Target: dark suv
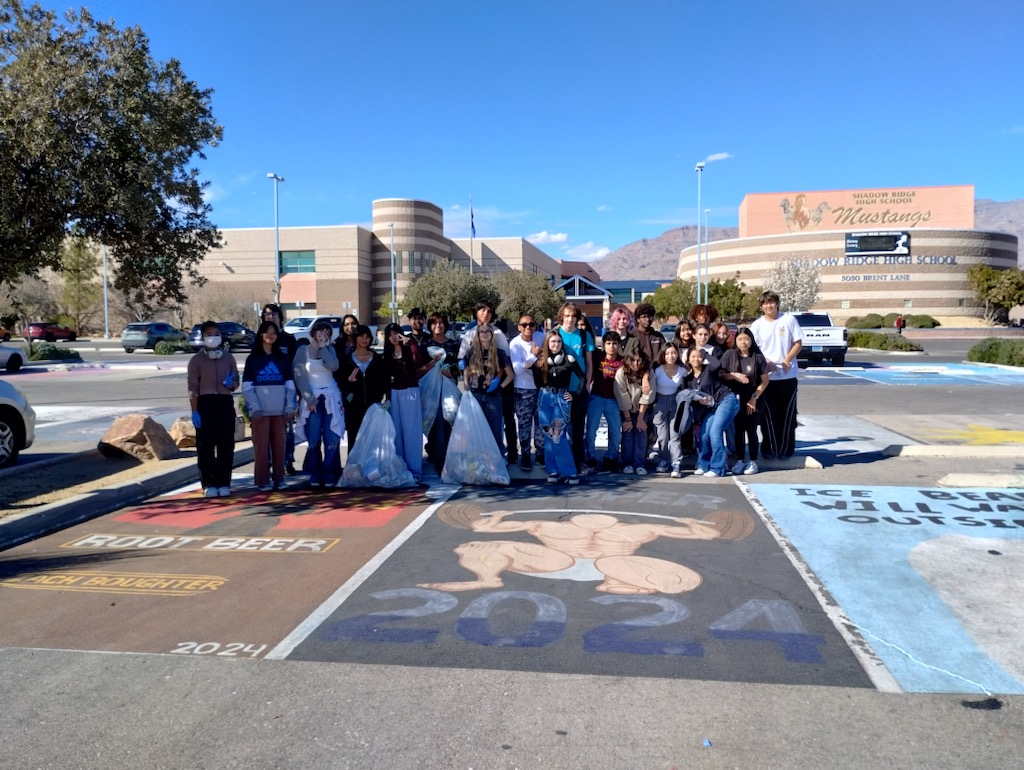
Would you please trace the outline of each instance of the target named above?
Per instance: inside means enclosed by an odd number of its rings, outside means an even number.
[[[236,322],[217,322],[224,344],[229,350],[238,348],[246,350],[251,349],[256,336],[255,332],[241,324]],[[192,329],[188,338],[189,347],[194,351],[200,350],[203,346],[201,324],[197,324]]]
[[[173,342],[186,339],[184,332],[165,322],[134,322],[127,325],[121,334],[121,343],[126,353],[132,353],[136,349],[154,349],[158,342],[165,341]]]

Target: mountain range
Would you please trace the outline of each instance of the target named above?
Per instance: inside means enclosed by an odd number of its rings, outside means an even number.
[[[697,237],[696,225],[671,229],[654,238],[645,238],[628,244],[591,263],[604,281],[627,280],[637,278],[670,281],[675,277],[680,252],[684,249],[695,245]],[[975,203],[975,229],[986,231],[1004,232],[1016,235],[1020,243],[1024,243],[1024,199],[1002,202],[986,199],[977,199]],[[709,242],[738,237],[738,227],[710,227],[707,238]],[[1022,263],[1022,252],[1018,251],[1018,265]]]

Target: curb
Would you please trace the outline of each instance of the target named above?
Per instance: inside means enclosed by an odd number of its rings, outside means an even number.
[[[938,480],[937,485],[943,487],[976,487],[1014,489],[1024,488],[1024,474],[990,473],[986,474],[976,473],[950,473]]]
[[[4,550],[106,514],[123,507],[139,503],[149,498],[163,494],[196,481],[198,477],[194,459],[187,463],[163,472],[158,471],[147,477],[106,488],[84,493],[72,498],[48,504],[26,513],[5,518],[0,523],[0,551]],[[235,449],[233,469],[252,463],[254,458],[251,442],[247,441],[241,449]],[[44,462],[50,465],[72,461],[85,452]]]
[[[883,450],[882,454],[889,457],[908,457],[981,458],[1020,458],[1024,453],[1024,445],[1019,444],[974,446],[966,445],[951,445],[918,444],[914,445],[891,445]]]

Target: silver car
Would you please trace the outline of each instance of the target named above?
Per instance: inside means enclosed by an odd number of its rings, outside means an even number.
[[[0,380],[0,467],[6,467],[14,464],[20,451],[31,446],[34,442],[36,415],[23,393],[19,388],[4,380]]]
[[[15,346],[0,344],[0,368],[5,369],[9,373],[15,373],[20,370],[28,357],[25,351]]]

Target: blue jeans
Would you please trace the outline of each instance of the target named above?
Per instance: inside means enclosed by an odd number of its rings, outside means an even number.
[[[316,410],[308,414],[305,427],[308,446],[303,465],[303,471],[309,473],[311,483],[317,484],[322,483],[330,485],[336,484],[341,475],[340,452],[341,435],[336,435],[331,429],[332,416],[326,412],[326,397],[322,395],[318,398]],[[341,410],[340,404],[334,408]]]
[[[645,466],[645,462],[647,446],[647,430],[640,430],[635,427],[639,416],[638,412],[631,413],[632,428],[622,431],[621,464],[622,468],[629,467],[637,468]]]
[[[570,403],[564,399],[565,390],[540,389],[538,408],[538,421],[544,436],[545,458],[545,471],[549,474],[555,474],[565,477],[577,476],[577,467],[572,453],[570,415],[571,411]]]
[[[489,394],[484,391],[472,390],[472,395],[480,405],[491,431],[501,456],[506,457],[506,449],[504,444],[503,421],[503,406],[501,393],[497,392]]]
[[[598,396],[591,393],[586,418],[586,446],[588,459],[596,459],[596,438],[601,418],[605,419],[608,431],[608,449],[604,456],[606,460],[617,460],[622,436],[622,423],[621,414],[615,399]]]
[[[699,430],[699,449],[697,461],[697,467],[705,472],[710,470],[721,476],[726,474],[726,460],[725,431],[732,431],[734,420],[740,409],[739,399],[735,393],[730,393],[726,398],[718,403],[714,411],[702,420]]]

